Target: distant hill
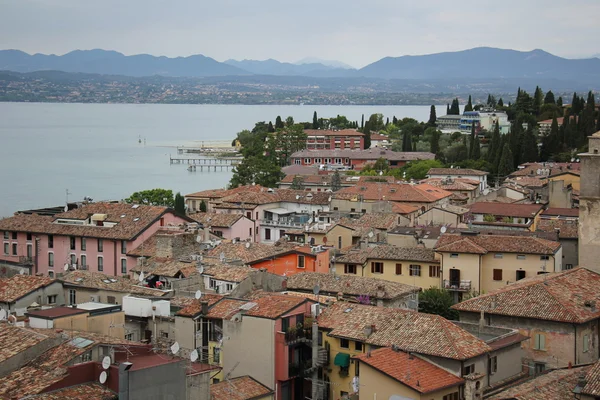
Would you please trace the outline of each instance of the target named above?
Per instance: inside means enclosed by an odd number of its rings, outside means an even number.
[[[248,75],[249,72],[202,55],[194,55],[187,57],[168,58],[163,56],[158,57],[145,54],[126,56],[117,51],[95,50],[76,50],[61,56],[39,54],[31,55],[18,50],[6,50],[0,51],[0,70],[9,70],[19,72],[28,72],[50,70],[85,73],[134,76],[138,77],[158,75],[177,77],[194,77],[240,75]]]
[[[322,64],[329,67],[333,68],[350,69],[356,69],[349,65],[339,61],[335,60],[326,60],[313,57],[306,57],[294,63],[298,65],[307,64]]]
[[[256,60],[243,60],[241,61],[230,59],[223,62],[226,64],[231,65],[258,75],[296,76],[295,75],[311,76],[316,71],[326,71],[335,69],[320,63],[294,64],[282,62],[272,59],[262,61]]]
[[[361,69],[357,72],[358,76],[388,79],[516,79],[524,78],[533,80],[540,79],[549,79],[570,80],[580,82],[588,82],[596,87],[600,74],[600,59],[595,58],[585,59],[567,59],[556,56],[541,50],[535,50],[527,52],[482,47],[468,50],[416,56],[386,57]]]

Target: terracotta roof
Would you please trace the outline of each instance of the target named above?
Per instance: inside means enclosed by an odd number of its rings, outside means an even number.
[[[282,244],[278,246],[259,243],[243,242],[234,243],[232,242],[224,242],[207,252],[207,256],[219,259],[222,253],[226,261],[240,260],[245,264],[258,260],[275,256],[275,255],[286,252],[293,249],[296,246],[289,244]]]
[[[327,192],[307,192],[303,190],[281,189],[271,189],[271,191],[257,192],[237,193],[220,199],[223,203],[244,205],[248,204],[261,205],[259,204],[284,203],[307,204],[324,205],[329,204],[329,198],[331,194]]]
[[[106,387],[96,383],[86,383],[79,385],[71,386],[66,388],[44,393],[31,397],[32,399],[43,400],[62,400],[66,399],[73,400],[108,400],[116,398],[117,394]]]
[[[405,215],[414,213],[418,211],[420,207],[394,202],[392,202],[392,211],[397,214]]]
[[[372,142],[374,140],[377,141],[389,140],[389,137],[386,135],[382,135],[378,133],[371,133],[370,138]]]
[[[318,318],[319,327],[328,330],[330,336],[346,338],[359,341],[376,346],[387,347],[394,345],[405,351],[459,360],[466,360],[492,350],[483,340],[477,338],[441,316],[416,312],[397,308],[386,308],[342,302],[337,302],[325,308]],[[375,326],[375,332],[366,337],[365,327]]]
[[[250,267],[236,266],[225,264],[219,264],[213,265],[205,265],[202,275],[210,276],[217,280],[230,282],[234,282],[238,283],[243,281],[249,276],[251,272],[256,270]]]
[[[486,313],[569,323],[581,323],[600,318],[600,308],[585,306],[586,302],[593,302],[600,305],[600,293],[598,289],[600,285],[600,274],[584,268],[576,268],[568,271],[545,274],[521,280],[490,293],[457,304],[451,307],[459,311],[478,312],[484,309]]]
[[[489,398],[491,400],[561,400],[574,398],[573,391],[577,384],[580,375],[584,374],[591,368],[588,366],[575,368],[552,370],[505,390]]]
[[[448,181],[443,178],[430,178],[421,181],[421,183],[425,183],[448,191],[476,191],[479,187],[479,182],[475,182],[471,180],[464,180],[470,182],[465,182],[460,179],[455,179],[451,181]]]
[[[585,375],[586,384],[582,391],[582,393],[592,396],[600,396],[600,361],[598,361],[590,368],[586,376]]]
[[[240,186],[236,188],[228,189],[211,189],[193,193],[185,195],[184,197],[194,197],[201,198],[216,199],[228,196],[234,194],[244,192],[259,192],[268,189],[260,185],[248,185],[244,186]]]
[[[489,172],[478,170],[472,169],[450,168],[432,168],[428,171],[427,175],[433,175],[456,176],[484,176],[489,175]]]
[[[164,214],[173,211],[166,207],[141,205],[135,208],[131,204],[115,203],[93,203],[53,216],[41,216],[34,214],[20,214],[0,220],[0,230],[27,232],[42,234],[63,235],[90,237],[120,240],[131,240],[136,237],[150,225]],[[86,220],[94,214],[106,214],[105,222],[117,223],[113,227],[88,225],[80,225],[54,222],[58,219],[68,219],[80,221]]]
[[[344,149],[334,150],[303,150],[296,152],[291,155],[291,159],[298,158],[347,158],[355,160],[375,161],[380,158],[384,158],[390,161],[403,161],[426,160],[431,160],[435,158],[434,153],[424,152],[396,152],[381,148],[371,148],[373,149],[359,150],[349,150]]]
[[[210,385],[210,396],[212,400],[247,400],[258,399],[274,393],[273,391],[248,375],[235,378]]]
[[[576,171],[580,170],[582,164],[578,163],[555,163],[549,162],[547,163],[530,163],[522,164],[517,171],[516,171],[509,175],[512,177],[519,176],[542,176],[544,177],[551,176],[565,172]]]
[[[287,278],[287,290],[300,290],[313,291],[314,286],[319,285],[321,294],[333,294],[342,293],[353,296],[368,295],[373,298],[378,298],[378,292],[383,292],[381,298],[388,299],[392,299],[420,291],[419,287],[404,284],[380,279],[358,276],[340,276],[329,273],[305,272],[292,275]]]
[[[329,130],[306,129],[305,128],[304,133],[308,136],[352,136],[363,137],[364,134],[354,129]]]
[[[464,383],[463,379],[423,359],[416,356],[410,356],[406,352],[400,351],[395,351],[390,348],[382,348],[353,357],[418,392],[425,394],[460,385]]]
[[[300,297],[277,294],[265,293],[253,299],[250,301],[257,304],[243,315],[272,319],[276,319],[289,312],[293,309],[305,303],[308,300]]]
[[[225,298],[210,307],[208,313],[206,317],[216,319],[231,319],[234,315],[240,311],[240,307],[249,302],[245,301],[247,300]]]
[[[338,224],[354,229],[361,227],[372,228],[382,230],[388,230],[398,226],[400,217],[395,213],[366,213],[357,219],[343,218],[339,220]]]
[[[47,309],[41,310],[33,310],[26,313],[27,316],[40,318],[45,319],[51,319],[58,318],[80,314],[85,314],[89,312],[88,310],[79,309],[71,307],[61,306],[63,307],[55,307]]]
[[[553,255],[561,247],[560,243],[531,236],[516,236],[484,235],[480,234],[476,235],[444,234],[439,239],[435,247],[436,252],[450,252],[480,254],[485,254],[488,252],[498,252],[549,255]]]
[[[536,227],[538,231],[549,232],[556,232],[558,229],[558,237],[561,239],[578,239],[578,222],[575,220],[553,219],[541,219],[538,223]]]
[[[412,185],[410,184],[382,184],[366,182],[355,186],[341,189],[333,194],[334,199],[350,200],[360,195],[366,200],[374,201],[385,200],[395,202],[428,203],[435,202],[452,195],[450,192],[425,184]]]
[[[329,174],[323,175],[309,175],[291,174],[285,176],[280,183],[292,183],[296,177],[300,178],[303,184],[317,184],[330,185],[331,181],[333,175]]]
[[[434,250],[420,247],[401,247],[383,244],[367,249],[358,249],[352,250],[345,254],[336,258],[335,262],[341,264],[348,263],[359,264],[363,264],[369,260],[373,259],[394,260],[419,261],[433,263],[440,263],[435,258],[435,254]]]
[[[2,343],[2,351],[0,351],[0,363],[2,363],[8,359],[43,341],[55,336],[55,335],[51,330],[46,334],[29,329],[16,327],[3,321],[4,322],[0,322],[0,343]]]
[[[94,289],[113,291],[151,297],[162,297],[170,292],[138,285],[138,281],[119,276],[108,276],[102,273],[81,270],[77,270],[68,273],[61,277],[59,280],[69,285],[84,287]]]
[[[56,280],[46,277],[42,277],[27,275],[15,275],[10,278],[6,278],[0,279],[0,302],[9,303],[14,302],[28,294],[53,283]]]
[[[205,226],[210,227],[221,227],[228,228],[232,226],[239,220],[245,216],[242,214],[220,213],[196,213],[190,215],[190,219],[191,218],[201,223]]]
[[[546,186],[548,182],[548,179],[540,177],[533,177],[526,176],[522,177],[517,177],[506,179],[505,182],[516,185],[526,188],[540,188]],[[512,189],[517,189],[512,187],[508,186]]]
[[[179,298],[176,305],[183,308],[175,314],[179,316],[189,317],[193,317],[197,315],[201,312],[202,308],[202,302],[208,302],[209,308],[225,298],[224,296],[215,294],[203,294],[200,300],[193,298]]]
[[[307,166],[305,165],[291,164],[293,165],[286,166],[282,168],[282,172],[286,175],[305,175],[318,174],[319,170],[318,165],[311,165]]]
[[[199,274],[197,264],[194,260],[181,259],[163,258],[152,257],[152,258],[142,265],[137,265],[129,270],[132,272],[142,272],[149,274],[174,278],[185,278]]]
[[[550,216],[567,217],[578,218],[579,216],[579,209],[577,208],[549,208],[545,210],[544,210],[541,215],[544,216]]]
[[[470,208],[472,214],[487,214],[497,216],[504,216],[522,218],[534,218],[543,208],[543,206],[539,204],[500,204],[488,202],[479,202],[471,204]]]

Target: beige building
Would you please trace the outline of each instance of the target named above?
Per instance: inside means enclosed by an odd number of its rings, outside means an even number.
[[[513,236],[487,235],[476,232],[466,231],[459,234],[446,234],[441,236],[434,250],[440,255],[443,287],[456,293],[456,298],[460,300],[462,293],[472,292],[477,293],[486,293],[522,279],[538,275],[547,272],[560,271],[562,267],[562,248],[560,243],[529,236]]]
[[[418,216],[415,220],[415,225],[419,226],[424,225],[441,225],[453,227],[457,227],[464,222],[464,217],[469,211],[469,209],[455,205],[443,204],[443,205],[434,207]]]
[[[486,227],[490,229],[519,229],[535,231],[543,206],[540,204],[506,204],[487,202],[478,202],[470,205],[470,212],[472,216],[471,223],[481,228]]]
[[[600,132],[596,132],[593,136],[589,137],[589,152],[578,155],[581,159],[581,189],[579,201],[579,215],[580,219],[579,230],[579,265],[599,271],[600,267],[598,260],[600,260],[600,152]]]
[[[333,269],[334,273],[338,275],[360,276],[381,279],[419,287],[425,289],[432,287],[441,287],[441,269],[440,262],[433,250],[420,247],[398,247],[390,245],[379,245],[371,248],[350,250],[341,256],[335,258]]]

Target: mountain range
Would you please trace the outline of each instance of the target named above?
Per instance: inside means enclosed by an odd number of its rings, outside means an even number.
[[[556,56],[542,50],[535,50],[526,52],[485,47],[481,47],[462,51],[413,56],[387,57],[359,69],[343,68],[340,63],[310,59],[291,64],[271,59],[262,61],[252,60],[230,60],[220,62],[203,55],[171,58],[144,54],[127,56],[115,51],[97,50],[76,50],[61,56],[38,54],[31,55],[18,50],[0,50],[0,70],[14,71],[23,73],[37,71],[52,70],[76,73],[87,73],[141,77],[147,76],[186,77],[255,76],[259,82],[262,76],[300,76],[320,78],[367,78],[389,80],[453,80],[462,81],[470,79],[480,81],[504,79],[517,79],[531,82],[535,85],[537,80],[552,80],[576,82],[597,89],[600,81],[600,58],[568,59]]]

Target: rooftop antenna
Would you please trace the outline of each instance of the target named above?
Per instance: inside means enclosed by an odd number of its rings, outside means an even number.
[[[443,234],[447,232],[447,228],[446,226],[442,226],[440,229],[440,232]]]
[[[252,243],[248,242],[245,244],[245,246],[247,249],[250,248],[251,244]]]
[[[66,197],[66,204],[67,209],[64,211],[68,211],[68,205],[69,199],[69,195],[73,193],[69,192],[69,188],[65,189]]]

